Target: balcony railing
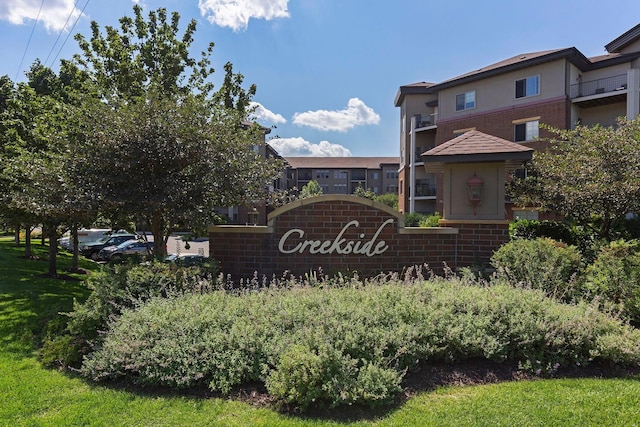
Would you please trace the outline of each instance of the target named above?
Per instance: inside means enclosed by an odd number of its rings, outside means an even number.
[[[432,113],[434,114],[430,114],[416,115],[416,128],[422,128],[435,125],[437,124],[437,113]]]
[[[570,88],[570,98],[574,98],[594,95],[619,91],[627,89],[627,74],[621,75],[573,84]]]
[[[431,187],[426,185],[416,185],[415,194],[416,198],[417,197],[436,196],[437,190],[435,187]]]

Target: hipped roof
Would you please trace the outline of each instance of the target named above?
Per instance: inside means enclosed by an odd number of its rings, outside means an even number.
[[[422,154],[422,158],[425,163],[455,163],[478,162],[495,161],[518,160],[526,161],[531,159],[533,154],[533,149],[498,137],[480,132],[476,130],[472,130],[429,150]]]

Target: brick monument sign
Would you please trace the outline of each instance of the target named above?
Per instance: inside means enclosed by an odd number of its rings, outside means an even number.
[[[362,277],[369,277],[380,273],[401,272],[409,267],[426,264],[437,273],[443,273],[444,264],[453,269],[463,266],[486,265],[494,249],[508,240],[508,224],[504,221],[483,220],[477,221],[443,221],[440,227],[421,228],[404,226],[403,215],[387,206],[361,197],[346,195],[326,195],[296,201],[270,213],[267,226],[248,226],[226,225],[210,227],[210,256],[218,262],[223,273],[231,275],[233,280],[252,278],[256,272],[259,277],[281,276],[285,271],[297,276],[320,271],[326,274],[357,272]]]

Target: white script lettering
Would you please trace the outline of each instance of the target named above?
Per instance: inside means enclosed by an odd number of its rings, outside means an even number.
[[[285,254],[302,253],[306,250],[311,254],[331,254],[335,253],[343,255],[354,254],[365,255],[369,257],[383,253],[389,248],[384,240],[376,242],[378,238],[385,226],[394,222],[394,219],[387,219],[378,229],[369,241],[364,242],[360,241],[346,240],[343,236],[350,227],[359,227],[359,223],[356,219],[347,223],[338,234],[334,240],[305,240],[301,241],[291,249],[286,249],[286,241],[292,236],[297,234],[298,238],[302,239],[306,233],[300,229],[292,229],[283,234],[279,242],[278,248],[280,252]],[[365,239],[365,233],[359,234],[360,239]]]

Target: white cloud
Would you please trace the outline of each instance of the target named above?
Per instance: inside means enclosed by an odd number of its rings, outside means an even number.
[[[281,155],[285,157],[349,157],[353,156],[350,150],[339,144],[333,144],[327,141],[321,141],[317,144],[311,143],[300,137],[292,138],[273,138],[267,142]]]
[[[199,6],[201,14],[211,22],[222,27],[230,27],[235,31],[246,29],[251,18],[270,20],[277,18],[285,18],[290,16],[287,7],[289,0],[199,0]]]
[[[268,123],[279,124],[286,123],[287,120],[281,115],[273,112],[264,107],[262,104],[255,102],[250,102],[250,108],[256,108],[252,113],[252,117],[257,120],[261,120]]]
[[[346,109],[335,111],[320,110],[294,114],[293,119],[293,123],[301,126],[306,126],[325,131],[335,131],[344,132],[356,126],[363,125],[378,124],[380,121],[380,117],[377,113],[358,98],[350,98]]]
[[[74,7],[74,0],[51,0],[43,2],[40,0],[2,0],[0,3],[0,20],[5,20],[17,25],[25,24],[25,21],[30,21],[36,19],[44,25],[47,30],[57,32],[63,29],[66,24],[69,29],[82,12]],[[39,9],[42,4],[42,10]]]

